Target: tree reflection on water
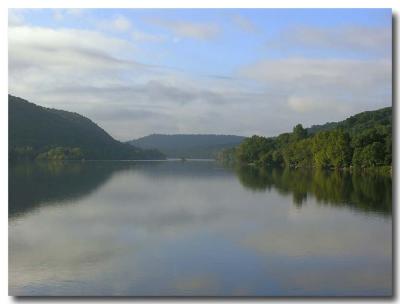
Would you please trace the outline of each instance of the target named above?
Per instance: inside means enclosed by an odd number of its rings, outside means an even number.
[[[381,213],[385,215],[391,215],[392,211],[392,176],[361,172],[335,171],[314,169],[314,170],[270,168],[240,167],[239,166],[234,169],[241,183],[245,187],[254,191],[266,191],[272,188],[276,189],[279,193],[293,196],[293,203],[300,207],[307,202],[307,198],[311,195],[316,199],[318,203],[335,206],[347,206],[361,211]]]

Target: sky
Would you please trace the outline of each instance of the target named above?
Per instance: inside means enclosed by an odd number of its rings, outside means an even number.
[[[298,123],[306,127],[331,121],[338,121],[360,112],[392,105],[392,13],[390,9],[144,9],[9,9],[8,34],[9,76],[9,93],[23,98],[42,106],[77,112],[91,119],[117,139],[124,141],[155,133],[170,134],[222,134],[274,136],[289,131]]]

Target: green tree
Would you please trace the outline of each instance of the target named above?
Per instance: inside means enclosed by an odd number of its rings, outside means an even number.
[[[293,129],[293,138],[296,142],[298,140],[305,139],[307,136],[307,130],[303,128],[302,124],[297,124]]]

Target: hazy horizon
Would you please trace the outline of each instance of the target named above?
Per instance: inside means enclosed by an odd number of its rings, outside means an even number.
[[[390,9],[277,10],[273,9],[208,9],[204,10],[178,9],[9,9],[9,93],[40,105],[79,113],[91,119],[118,140],[125,141],[152,134],[217,134],[247,136],[254,134],[273,136],[290,131],[295,124],[302,123],[305,127],[341,120],[360,112],[392,106],[392,14]]]

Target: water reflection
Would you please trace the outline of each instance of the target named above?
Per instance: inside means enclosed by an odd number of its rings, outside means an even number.
[[[197,177],[230,176],[234,171],[240,182],[245,188],[257,191],[269,191],[273,188],[283,195],[292,195],[293,203],[300,208],[306,202],[309,195],[315,197],[318,203],[341,207],[346,206],[362,211],[381,213],[385,215],[392,215],[392,176],[357,172],[351,173],[343,171],[309,170],[298,170],[274,168],[260,169],[252,167],[233,167],[222,168],[211,162],[147,162],[143,163],[123,162],[26,162],[13,164],[9,170],[9,216],[13,217],[24,213],[44,204],[60,204],[68,202],[72,202],[82,196],[88,195],[100,187],[115,173],[126,170],[134,170],[143,174],[159,178],[165,178],[172,177],[177,175],[190,178]]]
[[[10,207],[19,202],[14,209],[19,212],[10,212],[9,231],[9,289],[11,295],[135,295],[206,296],[261,295],[390,295],[392,291],[391,213],[367,213],[360,209],[340,208],[346,204],[327,208],[308,187],[292,185],[293,173],[275,172],[255,178],[260,173],[236,172],[211,162],[188,162],[109,162],[65,163],[61,165],[22,165],[11,170]],[[307,195],[307,202],[301,209],[294,206],[291,196],[299,189]],[[297,175],[299,179],[309,180],[309,176]],[[324,177],[328,183],[336,181]]]
[[[88,162],[84,163],[80,162],[23,162],[21,163],[12,163],[9,168],[9,216],[13,217],[21,215],[45,204],[60,204],[73,202],[83,196],[88,195],[105,183],[111,176],[115,172],[129,169],[132,165],[115,162],[112,166],[100,162],[94,163]]]
[[[345,206],[357,209],[361,211],[381,213],[387,215],[391,215],[392,211],[392,177],[386,175],[356,172],[318,170],[284,169],[273,168],[265,169],[259,169],[252,167],[236,167],[236,172],[242,185],[247,188],[257,191],[271,190],[271,187],[283,194],[291,194],[293,198],[293,203],[300,208],[306,202],[309,195],[315,197],[318,203],[338,207]]]

